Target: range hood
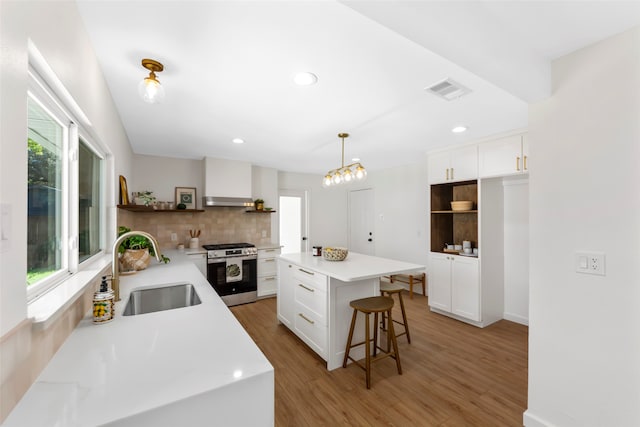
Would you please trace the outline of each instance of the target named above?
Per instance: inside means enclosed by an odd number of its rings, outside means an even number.
[[[253,207],[254,203],[251,198],[237,197],[204,196],[203,199],[203,206],[206,207]]]
[[[252,195],[252,167],[251,163],[233,160],[204,157],[204,188],[203,207],[250,207],[254,206]]]

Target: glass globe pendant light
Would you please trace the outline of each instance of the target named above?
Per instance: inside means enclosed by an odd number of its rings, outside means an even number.
[[[163,87],[157,78],[155,73],[163,71],[164,67],[160,62],[150,59],[142,59],[142,66],[150,71],[149,76],[144,78],[138,85],[138,90],[139,94],[144,101],[151,104],[159,103],[165,98],[165,92]]]
[[[366,177],[367,173],[363,165],[359,162],[352,163],[348,165],[344,166],[344,139],[348,137],[349,133],[341,133],[337,136],[342,139],[342,160],[341,167],[328,171],[323,178],[322,184],[324,188],[356,181],[363,181]]]

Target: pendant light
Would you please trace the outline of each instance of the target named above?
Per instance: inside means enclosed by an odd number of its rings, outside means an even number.
[[[323,179],[323,187],[329,187],[338,185],[355,181],[362,181],[366,178],[367,173],[363,165],[359,162],[352,163],[348,165],[344,166],[344,143],[345,138],[349,137],[349,133],[339,133],[338,137],[342,139],[342,160],[340,168],[333,169],[327,172]]]
[[[163,87],[157,78],[155,73],[163,71],[164,67],[160,62],[150,59],[142,59],[142,66],[150,71],[149,76],[144,78],[138,85],[138,90],[140,95],[144,101],[151,104],[159,103],[165,98],[165,92]]]

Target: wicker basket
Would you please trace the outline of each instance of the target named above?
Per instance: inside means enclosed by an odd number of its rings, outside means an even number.
[[[348,249],[340,247],[326,247],[322,249],[322,253],[325,260],[330,261],[342,261],[347,258],[348,253]]]

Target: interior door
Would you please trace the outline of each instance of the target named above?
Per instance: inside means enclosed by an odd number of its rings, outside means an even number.
[[[309,252],[307,205],[307,192],[304,190],[279,190],[279,236],[282,247],[281,253],[288,253]]]
[[[355,252],[370,255],[375,255],[374,222],[374,195],[372,189],[364,189],[349,192],[349,250]]]

